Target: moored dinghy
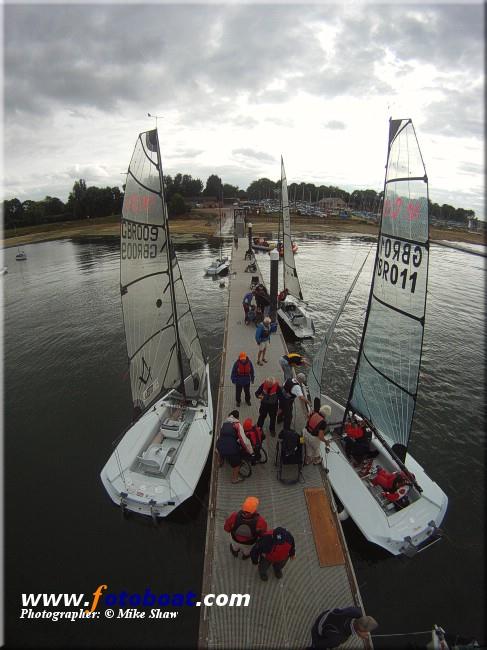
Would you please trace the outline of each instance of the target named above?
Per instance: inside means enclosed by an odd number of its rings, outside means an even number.
[[[125,432],[101,473],[101,479],[112,500],[125,509],[154,517],[164,517],[193,494],[205,464],[212,442],[213,418],[208,364],[204,360],[176,255],[171,244],[166,205],[163,192],[163,180],[157,129],[139,134],[128,172],[121,220],[121,256],[120,285],[133,402],[136,419]]]
[[[346,407],[321,394],[320,384],[330,332],[326,336],[308,379],[311,394],[314,399],[330,405],[332,410],[330,421],[340,425],[327,434],[327,447],[322,445],[323,458],[333,490],[366,538],[395,555],[402,554],[411,556],[438,540],[441,536],[440,525],[447,509],[448,497],[407,451],[417,395],[423,336],[427,288],[429,245],[428,191],[426,172],[411,120],[391,120],[384,192],[384,202],[371,289],[359,353]],[[364,431],[370,449],[362,462],[354,461],[352,436],[360,429]]]
[[[287,183],[283,161],[281,156],[281,207],[283,238],[283,291],[288,294],[284,299],[279,301],[277,314],[294,337],[299,339],[312,338],[315,330],[313,321],[307,312],[303,301],[303,297],[295,264],[293,248],[293,243],[291,239],[290,214],[289,208]]]

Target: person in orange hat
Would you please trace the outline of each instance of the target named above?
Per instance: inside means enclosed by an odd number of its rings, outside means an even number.
[[[246,353],[242,351],[240,352],[238,360],[234,363],[231,374],[231,381],[236,385],[236,402],[237,406],[240,406],[242,389],[244,390],[246,404],[251,406],[250,395],[250,384],[254,382],[255,374],[253,365]]]
[[[253,545],[268,529],[267,522],[257,511],[259,504],[259,498],[250,496],[245,499],[240,510],[232,513],[226,520],[224,526],[224,530],[230,533],[232,540],[230,544],[230,550],[233,556],[237,558],[240,552],[243,560],[250,558],[250,550]]]
[[[261,460],[261,456],[262,442],[265,438],[262,429],[256,424],[254,424],[252,418],[249,417],[244,420],[243,424],[243,428],[245,433],[247,437],[250,441],[253,449],[253,453],[250,460],[253,465]]]

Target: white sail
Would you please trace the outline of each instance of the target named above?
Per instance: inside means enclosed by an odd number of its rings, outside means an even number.
[[[288,192],[286,176],[282,156],[281,158],[281,203],[283,231],[283,260],[284,288],[288,289],[290,294],[296,298],[303,300],[303,297],[296,269],[293,249],[292,248],[290,214],[288,199]]]
[[[204,362],[176,256],[171,251],[166,208],[162,184],[162,174],[157,133],[155,129],[139,135],[129,167],[122,211],[121,234],[121,285],[122,303],[133,400],[135,406],[142,410],[160,394],[174,388],[183,392],[183,381],[188,374],[195,373],[195,380],[188,385],[198,386],[189,393],[196,396],[204,390]],[[189,363],[185,363],[184,355]]]
[[[364,416],[393,443],[400,445],[403,455],[408,444],[416,400],[423,338],[429,251],[428,204],[428,187],[426,173],[413,126],[411,120],[391,120],[388,158],[383,209],[372,285],[361,347],[347,407]]]

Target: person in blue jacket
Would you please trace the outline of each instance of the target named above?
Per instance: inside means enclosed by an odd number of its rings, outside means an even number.
[[[259,349],[257,361],[257,365],[262,365],[267,362],[266,357],[265,359],[267,347],[270,342],[270,338],[271,330],[270,331],[271,319],[266,316],[261,323],[257,326],[256,330],[255,339]]]
[[[244,390],[246,404],[250,406],[251,405],[250,396],[250,384],[254,382],[255,377],[254,368],[252,363],[245,352],[240,352],[239,359],[233,364],[231,375],[231,381],[236,385],[236,402],[237,406],[240,406],[242,389]]]

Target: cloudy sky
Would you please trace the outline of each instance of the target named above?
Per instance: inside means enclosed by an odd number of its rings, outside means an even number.
[[[89,185],[121,187],[137,134],[155,126],[147,112],[163,117],[158,120],[165,173],[190,173],[204,182],[212,172],[245,190],[251,181],[264,176],[277,180],[280,176],[280,154],[284,156],[288,181],[334,184],[345,189],[382,189],[389,117],[413,119],[430,180],[430,199],[473,210],[484,219],[484,59],[483,4],[354,3],[278,4],[245,3],[209,4],[7,4],[4,8],[4,112],[3,119],[4,163],[3,198],[40,199],[50,195],[66,200],[75,180],[83,177]]]

